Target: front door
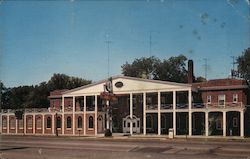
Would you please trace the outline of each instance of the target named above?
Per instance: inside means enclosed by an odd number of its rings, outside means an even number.
[[[97,125],[98,129],[97,132],[99,133],[103,133],[104,132],[104,128],[103,119],[102,115],[99,115],[98,117],[98,121]]]

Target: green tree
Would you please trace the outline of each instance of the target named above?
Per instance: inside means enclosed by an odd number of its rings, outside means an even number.
[[[0,104],[0,109],[4,109],[10,107],[10,88],[6,88],[2,82],[0,80],[0,90],[1,94],[0,95],[1,95]]]
[[[63,74],[54,74],[48,82],[48,87],[50,91],[58,89],[71,89],[82,86],[86,85],[91,83],[91,81],[76,77],[71,77],[67,75]]]
[[[184,83],[187,82],[187,76],[186,63],[187,59],[184,55],[180,55],[176,57],[171,57],[168,59],[164,59],[163,62],[159,63],[160,64],[156,66],[156,70],[154,75],[154,79],[168,81],[176,82],[180,82]]]
[[[237,59],[238,69],[240,76],[247,80],[248,81],[250,81],[250,48],[247,48]]]
[[[29,107],[33,107],[31,105],[32,101],[28,100],[30,99],[30,92],[34,90],[34,87],[32,86],[20,86],[18,87],[12,88],[10,92],[10,107],[8,108],[15,109],[21,109]]]
[[[155,71],[155,67],[160,61],[159,59],[153,56],[147,58],[145,57],[143,57],[139,59],[135,59],[132,64],[129,64],[127,61],[124,65],[120,66],[122,67],[122,74],[126,76],[134,77],[145,78],[150,79],[154,73]]]

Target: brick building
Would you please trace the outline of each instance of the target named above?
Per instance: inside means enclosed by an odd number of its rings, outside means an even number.
[[[231,136],[235,136],[244,137],[249,126],[248,116],[246,113],[248,86],[245,80],[227,79],[210,80],[210,81],[199,83],[192,83],[191,77],[188,84],[178,83],[121,76],[117,76],[112,79],[111,86],[116,99],[109,103],[101,98],[101,94],[106,88],[109,81],[105,80],[71,90],[56,90],[50,93],[49,99],[51,107],[39,109],[26,109],[21,120],[17,120],[15,116],[15,110],[2,110],[0,121],[1,125],[0,130],[1,134],[51,135],[86,136],[90,136],[103,135],[106,128],[110,128],[115,133],[119,133],[135,135],[139,134],[144,135],[150,134],[161,135],[167,135],[170,128],[174,128],[174,135],[179,136],[197,136],[201,137],[218,136],[226,137]],[[109,108],[110,113],[106,113]]]

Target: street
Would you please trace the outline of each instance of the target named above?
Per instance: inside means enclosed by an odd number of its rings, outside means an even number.
[[[188,140],[182,139],[176,139],[172,140],[163,138],[153,139],[152,138],[144,139],[130,137],[113,139],[114,138],[99,138],[77,137],[50,137],[28,136],[1,136],[0,151],[0,159],[41,159],[78,159],[82,158],[95,159],[117,158],[122,159],[140,159],[151,158],[164,159],[162,158],[175,159],[200,158],[207,159],[211,158],[216,159],[220,159],[235,158],[250,159],[250,141],[236,140],[238,141],[226,141],[228,140],[220,141],[208,141],[204,139],[195,140],[189,139]]]

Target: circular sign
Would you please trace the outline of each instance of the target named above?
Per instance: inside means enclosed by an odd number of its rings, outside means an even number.
[[[118,89],[119,88],[123,87],[123,83],[119,81],[120,82],[116,82],[115,85]]]

